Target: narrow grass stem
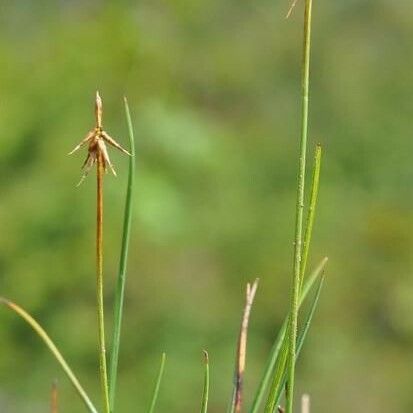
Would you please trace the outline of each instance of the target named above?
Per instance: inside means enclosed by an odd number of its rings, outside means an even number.
[[[279,401],[286,382],[287,376],[286,367],[288,352],[288,343],[285,339],[283,345],[281,348],[279,356],[276,363],[273,381],[265,410],[265,413],[272,413],[274,412]],[[296,360],[297,361],[307,335],[314,316],[315,310],[317,307],[324,281],[323,266],[321,277],[315,294],[312,301],[308,315],[297,341]]]
[[[114,411],[119,354],[123,311],[124,303],[124,297],[126,278],[126,270],[129,246],[132,216],[133,189],[134,185],[135,169],[134,131],[127,99],[125,98],[124,103],[129,135],[129,143],[131,156],[129,160],[129,170],[125,206],[124,217],[122,241],[118,277],[115,296],[114,311],[114,326],[110,364],[109,388],[110,394],[110,412]]]
[[[97,162],[97,221],[96,244],[97,292],[97,304],[98,326],[98,342],[99,360],[101,387],[103,400],[104,412],[106,413],[110,413],[108,383],[106,359],[105,337],[104,314],[103,285],[103,187],[104,165],[103,157],[101,152],[99,152]]]
[[[98,412],[86,392],[81,385],[79,381],[65,360],[57,347],[46,332],[34,318],[22,308],[13,302],[4,298],[0,298],[0,303],[6,306],[22,318],[35,332],[45,344],[57,361],[67,376],[88,410],[91,413],[98,413]]]
[[[162,381],[164,370],[166,358],[166,354],[164,353],[163,353],[161,358],[161,362],[155,385],[151,402],[150,407],[148,411],[148,413],[152,413],[154,412],[156,403],[158,398],[160,387]]]
[[[288,387],[286,405],[286,413],[292,413],[293,409],[294,389],[297,333],[299,302],[302,249],[303,216],[304,200],[305,178],[307,143],[308,128],[309,86],[310,52],[311,36],[311,26],[312,0],[305,0],[304,30],[304,41],[302,83],[302,121],[300,145],[300,153],[298,179],[296,211],[295,237],[293,275],[290,326],[289,333],[288,376]]]
[[[321,166],[322,148],[320,144],[317,144],[315,149],[314,162],[313,174],[311,188],[310,199],[308,213],[305,230],[301,263],[300,268],[300,291],[301,291],[303,284],[306,271],[309,252],[312,236],[316,208],[318,196],[319,183],[320,177]]]
[[[201,408],[200,412],[203,413],[207,413],[208,406],[209,392],[209,380],[210,382],[209,373],[209,357],[208,352],[204,349],[205,367],[204,382],[202,400]]]
[[[252,413],[258,413],[259,410],[268,387],[281,351],[286,344],[286,337],[289,318],[289,313],[285,319],[272,347],[269,359],[265,367],[265,370],[263,376],[259,385],[251,408],[248,412]],[[328,261],[328,258],[324,258],[320,263],[310,274],[303,286],[300,296],[300,307],[315,283],[322,273]],[[274,386],[271,386],[269,401],[269,406],[275,406],[276,401],[274,397],[270,397]],[[273,408],[268,409],[272,412]],[[270,401],[274,398],[274,402]]]

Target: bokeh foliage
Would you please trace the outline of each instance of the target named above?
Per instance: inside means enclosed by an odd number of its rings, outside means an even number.
[[[246,394],[252,396],[273,338],[287,310],[290,288],[296,171],[298,147],[301,40],[301,7],[288,22],[283,19],[289,2],[272,1],[196,0],[99,2],[29,0],[3,3],[0,7],[0,170],[3,176],[0,185],[0,292],[28,308],[47,328],[97,401],[98,391],[94,297],[94,178],[88,179],[81,188],[74,187],[80,176],[81,157],[69,158],[65,154],[93,125],[93,95],[98,87],[104,97],[104,127],[123,144],[128,141],[121,97],[127,94],[134,115],[137,143],[137,186],[119,381],[119,411],[141,411],[148,406],[161,352],[166,350],[168,357],[158,411],[187,412],[199,409],[203,378],[202,348],[209,349],[211,370],[210,412],[221,412],[230,395],[234,351],[246,280],[262,278],[252,314],[247,364]],[[325,150],[319,206],[312,252],[313,264],[326,253],[331,258],[320,308],[299,366],[297,390],[311,392],[315,412],[343,411],[408,411],[412,408],[413,312],[412,246],[413,242],[411,117],[413,6],[410,1],[315,0],[310,123],[311,142],[321,141]],[[0,311],[0,410],[9,413],[47,411],[49,389],[53,378],[59,377],[62,411],[83,412],[81,404],[38,339],[12,315]],[[122,156],[112,155],[120,177],[106,179],[106,287],[108,310],[112,301],[119,250],[127,166]]]

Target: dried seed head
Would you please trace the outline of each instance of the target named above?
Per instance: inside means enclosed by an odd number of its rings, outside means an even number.
[[[102,163],[105,171],[107,171],[108,166],[116,177],[116,173],[110,160],[106,145],[106,143],[114,147],[124,153],[131,156],[132,155],[102,129],[102,122],[103,106],[101,98],[98,91],[96,92],[95,109],[96,124],[94,129],[88,133],[86,137],[69,153],[69,155],[74,153],[87,143],[88,143],[88,152],[87,157],[82,167],[84,173],[78,185],[82,183],[95,163]]]

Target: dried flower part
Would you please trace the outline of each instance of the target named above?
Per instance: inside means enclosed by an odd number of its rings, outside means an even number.
[[[102,160],[105,172],[107,172],[107,167],[109,167],[113,174],[116,176],[116,172],[110,160],[106,145],[106,143],[126,154],[130,156],[132,155],[110,136],[107,132],[103,130],[102,121],[103,107],[102,100],[98,92],[96,92],[95,109],[96,126],[86,136],[69,154],[70,155],[77,151],[86,144],[88,144],[88,153],[82,167],[84,172],[78,184],[78,187],[83,182],[94,165],[96,163]]]

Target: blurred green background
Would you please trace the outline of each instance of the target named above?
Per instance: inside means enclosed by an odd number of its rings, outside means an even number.
[[[120,365],[118,404],[119,412],[143,412],[148,405],[162,350],[169,355],[157,411],[171,413],[198,412],[203,378],[202,348],[209,349],[211,364],[211,413],[223,412],[230,395],[235,346],[246,282],[259,275],[261,281],[251,319],[245,388],[246,405],[250,403],[274,337],[287,310],[290,288],[300,109],[300,73],[303,1],[289,21],[284,20],[289,1],[182,0],[102,1],[60,0],[19,1],[0,4],[0,230],[0,292],[26,307],[47,329],[95,399],[100,402],[96,345],[94,251],[94,216],[95,180],[91,177],[76,189],[85,152],[69,157],[65,154],[93,127],[93,97],[98,87],[104,100],[104,125],[108,132],[126,146],[128,136],[121,97],[127,94],[133,112],[137,141],[137,185]],[[314,412],[405,412],[413,410],[413,280],[412,276],[413,214],[412,170],[413,4],[407,0],[315,0],[310,123],[311,151],[318,140],[325,146],[321,190],[310,265],[329,255],[328,277],[316,317],[299,365],[297,393],[310,392]],[[0,310],[0,411],[6,413],[47,413],[51,380],[59,379],[61,412],[80,413],[84,408],[42,343],[15,315]],[[111,333],[111,306],[118,263],[128,159],[113,151],[112,155],[119,177],[106,177],[105,268],[108,328]]]

